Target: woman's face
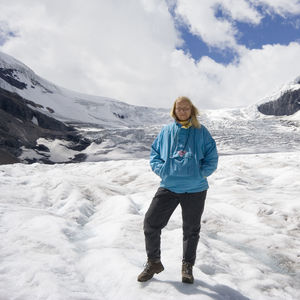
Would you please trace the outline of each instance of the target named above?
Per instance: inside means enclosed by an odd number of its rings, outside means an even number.
[[[176,117],[177,117],[179,121],[185,121],[189,119],[190,119],[191,115],[191,107],[188,101],[184,100],[178,100],[180,101],[176,101],[175,107],[175,111]]]

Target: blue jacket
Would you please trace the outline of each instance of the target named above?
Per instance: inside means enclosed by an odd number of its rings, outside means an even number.
[[[170,190],[176,193],[191,193],[203,191],[208,189],[208,185],[206,177],[210,175],[216,170],[218,162],[218,155],[215,142],[208,131],[202,124],[200,128],[191,127],[187,129],[182,128],[181,124],[175,121],[163,127],[151,146],[150,161],[151,168],[157,175],[161,177],[161,181],[160,186]]]

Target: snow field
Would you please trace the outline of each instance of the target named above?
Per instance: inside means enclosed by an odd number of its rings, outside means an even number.
[[[194,269],[195,281],[194,286],[181,283],[181,263],[182,239],[180,206],[174,213],[162,234],[162,261],[166,270],[145,283],[138,283],[136,279],[146,260],[142,227],[144,215],[159,184],[159,178],[151,171],[147,160],[122,160],[91,163],[46,165],[37,164],[29,165],[19,164],[0,166],[0,299],[56,299],[223,299],[300,299],[300,205],[299,201],[300,187],[300,152],[221,156],[218,171],[209,178],[210,187],[202,220],[202,230]]]

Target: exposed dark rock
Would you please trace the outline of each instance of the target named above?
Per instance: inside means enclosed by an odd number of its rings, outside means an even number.
[[[67,140],[71,140],[72,141],[71,145],[70,145],[66,147],[75,151],[81,151],[87,148],[91,143],[91,141],[85,138],[82,138],[78,140],[78,138],[73,136],[72,138],[67,138]]]
[[[284,93],[276,100],[261,104],[261,105],[258,106],[259,113],[260,112],[266,115],[274,115],[276,116],[291,115],[295,113],[299,110],[300,110],[300,89],[297,90],[289,91],[287,91]]]
[[[42,144],[40,144],[37,146],[33,148],[36,149],[38,151],[46,152],[50,152],[49,148]]]
[[[36,103],[32,101],[28,100],[25,99],[25,103],[30,105],[36,108],[44,108],[44,106]]]
[[[117,117],[121,119],[125,119],[125,116],[123,115],[118,114],[118,113],[113,112],[113,114]]]
[[[37,158],[29,159],[27,158],[23,160],[25,161],[25,162],[29,164],[38,163],[39,163],[47,164],[52,165],[56,163],[46,158],[42,158],[36,159]]]
[[[15,78],[15,77],[19,79],[18,77],[14,75],[14,71],[17,71],[13,69],[10,69],[0,68],[0,78],[1,78],[8,83],[13,86],[19,89],[24,89],[28,86],[26,84],[16,79]]]
[[[20,162],[15,156],[4,150],[0,149],[0,165],[5,164],[11,164]]]
[[[39,86],[42,90],[43,93],[48,93],[53,94],[53,91],[50,90],[43,85],[39,82],[33,79],[31,79],[31,81],[34,87],[37,86]]]
[[[74,129],[57,120],[46,115],[38,111],[32,109],[25,104],[29,104],[37,108],[41,107],[40,105],[36,104],[32,101],[26,100],[17,95],[1,89],[0,92],[0,109],[13,116],[23,121],[29,121],[31,122],[34,117],[38,120],[39,126],[45,129],[55,130],[67,132],[68,131],[73,131]]]
[[[81,162],[85,161],[85,160],[87,156],[86,154],[80,153],[76,155],[75,156],[72,160],[71,162],[75,163],[77,162]]]
[[[92,141],[96,144],[101,144],[103,141],[104,140],[100,137],[95,139]]]
[[[51,113],[54,113],[54,110],[52,108],[48,107],[45,108]]]
[[[60,139],[69,141],[72,144],[68,148],[79,151],[83,150],[92,143],[83,137],[71,126],[69,126],[30,107],[40,108],[40,106],[31,101],[24,99],[16,94],[7,91],[0,88],[0,148],[1,159],[2,163],[17,162],[22,152],[21,147],[24,146],[25,148],[32,149],[42,156],[40,159],[26,160],[26,162],[30,163],[38,161],[45,163],[52,163],[45,153],[41,154],[40,152],[49,152],[49,149],[43,145],[37,145],[36,141],[40,138],[55,139]],[[80,156],[74,160],[77,161],[82,161],[85,156]],[[38,125],[31,121],[35,118],[37,121]]]

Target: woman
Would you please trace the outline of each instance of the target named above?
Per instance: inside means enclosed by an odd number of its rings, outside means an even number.
[[[183,231],[183,249],[182,272],[182,282],[189,283],[193,283],[194,281],[192,270],[196,257],[196,251],[199,238],[201,217],[203,212],[208,184],[206,178],[216,170],[218,161],[218,156],[215,142],[206,128],[197,121],[198,111],[189,98],[185,97],[178,97],[174,103],[171,114],[175,121],[165,126],[158,135],[152,144],[150,158],[150,164],[152,169],[161,179],[160,185],[145,216],[144,225],[145,242],[148,259],[146,266],[142,273],[138,277],[138,281],[143,282],[152,278],[155,273],[159,273],[165,269],[160,260],[160,241],[161,229],[165,227],[176,207],[180,204],[182,209]]]

